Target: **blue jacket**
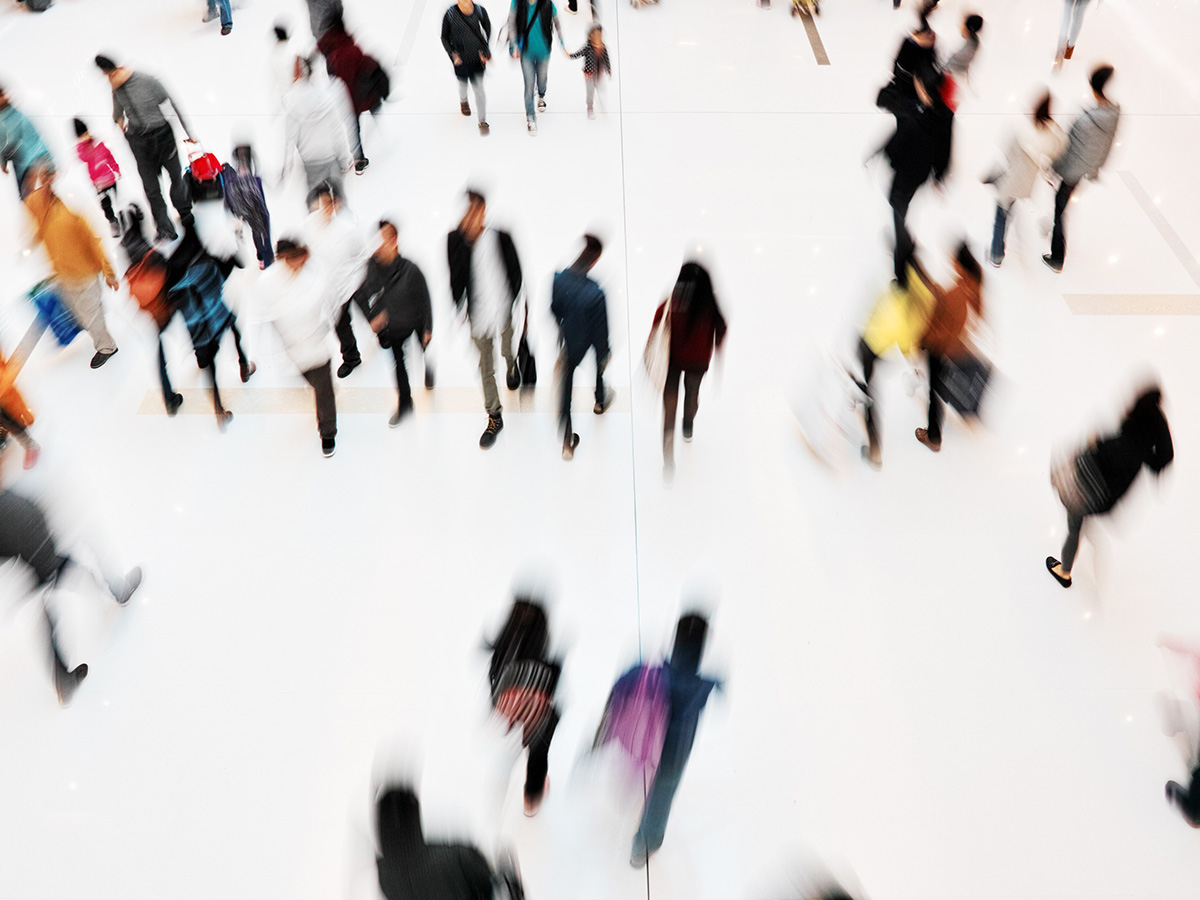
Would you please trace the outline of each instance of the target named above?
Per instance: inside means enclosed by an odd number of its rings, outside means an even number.
[[[553,281],[551,311],[557,322],[568,353],[569,361],[576,365],[586,354],[589,348],[595,347],[598,359],[603,359],[609,354],[609,335],[605,294],[598,284],[582,273],[568,269],[555,274]]]
[[[0,159],[7,163],[12,161],[19,186],[23,181],[25,175],[35,162],[42,158],[50,161],[51,153],[28,118],[10,104],[0,111]]]

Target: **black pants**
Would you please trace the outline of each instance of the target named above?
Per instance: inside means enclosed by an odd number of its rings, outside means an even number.
[[[160,382],[164,404],[169,410],[177,396],[173,389],[168,372],[164,348],[160,332],[158,345]],[[216,348],[209,354],[205,354],[208,358],[207,365],[201,367],[209,371],[213,390],[214,411],[219,415],[223,413],[224,409],[220,398],[215,364]],[[241,342],[241,336],[236,324],[231,324],[230,329],[233,336],[241,374],[245,378],[249,368],[249,362]]]
[[[161,187],[161,173],[165,170],[170,180],[170,196],[172,204],[185,221],[191,214],[191,201],[189,189],[184,182],[174,132],[168,123],[158,129],[142,134],[127,134],[127,138],[136,163],[158,232],[162,234],[174,234],[175,230],[164,200]]]
[[[929,386],[929,401],[927,435],[931,443],[940,444],[942,437],[941,428],[944,417],[944,404],[935,388],[939,385],[947,364],[945,359],[931,352],[927,357]]]
[[[339,342],[343,363],[351,365],[357,365],[361,363],[361,357],[352,327],[351,302],[357,304],[365,317],[370,321],[370,311],[366,300],[359,298],[356,294],[342,305],[340,314],[335,325],[335,331]]]
[[[334,439],[337,433],[336,418],[336,406],[333,385],[331,363],[326,364],[302,373],[303,377],[314,388],[318,430],[322,441]]]
[[[118,221],[113,206],[113,201],[116,196],[116,188],[115,184],[99,190],[98,193],[99,200],[106,219],[111,225],[116,225]]]
[[[524,789],[525,797],[531,800],[539,800],[543,794],[548,770],[548,755],[551,742],[559,720],[558,711],[552,708],[549,713],[547,722],[540,732],[536,740],[529,745],[526,778]]]
[[[1082,527],[1086,516],[1068,511],[1067,522],[1068,530],[1061,553],[1061,562],[1063,571],[1069,576],[1078,550]]]
[[[1051,260],[1060,267],[1065,260],[1066,242],[1064,223],[1065,212],[1071,196],[1078,184],[1063,181],[1060,185],[1055,197],[1054,220],[1051,242]]]
[[[571,403],[575,370],[583,361],[586,356],[586,350],[579,357],[572,357],[564,351],[560,405],[560,424],[564,437],[564,445],[570,444],[573,433],[571,414]],[[593,345],[590,349],[594,352],[596,366],[595,403],[604,404],[606,391],[603,379],[603,374],[609,355],[609,350],[607,346]]]
[[[365,162],[366,160],[362,144],[361,131],[361,116],[358,114],[354,114],[354,157],[356,162]],[[373,116],[378,115],[380,107],[378,105],[368,112]]]
[[[863,379],[859,386],[866,398],[865,413],[865,420],[869,443],[873,447],[879,447],[877,424],[874,408],[874,400],[870,391],[875,363],[878,358],[863,339],[859,341],[858,356],[862,367]]]
[[[895,237],[894,269],[896,279],[903,285],[906,279],[906,268],[914,253],[915,245],[906,225],[906,218],[910,204],[916,192],[926,179],[927,172],[919,177],[905,173],[896,172],[889,197],[889,203],[893,210]]]
[[[667,378],[664,390],[664,443],[668,437],[673,438],[678,404],[680,375],[682,375],[684,387],[684,404],[683,421],[687,426],[691,426],[698,410],[698,391],[705,372],[681,370],[672,366],[668,370]]]
[[[414,328],[396,330],[388,330],[384,332],[386,342],[389,346],[393,356],[398,394],[398,407],[401,411],[412,407],[413,403],[410,383],[405,363],[404,344],[416,334],[419,342],[424,335],[418,335]]]

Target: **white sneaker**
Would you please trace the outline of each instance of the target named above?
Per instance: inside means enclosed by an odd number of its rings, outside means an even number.
[[[527,131],[530,136],[537,136],[537,125],[535,119],[527,119]]]
[[[539,97],[537,101],[537,108],[539,112],[544,112],[546,109],[546,102],[544,97]]]
[[[596,117],[595,113],[594,108],[589,106],[587,109],[587,115],[589,120],[594,120]]]

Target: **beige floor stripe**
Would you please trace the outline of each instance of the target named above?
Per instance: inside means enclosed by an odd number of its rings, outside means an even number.
[[[1150,316],[1185,316],[1200,315],[1200,294],[1064,294],[1064,298],[1071,312],[1076,315],[1093,315],[1102,316],[1125,315]]]

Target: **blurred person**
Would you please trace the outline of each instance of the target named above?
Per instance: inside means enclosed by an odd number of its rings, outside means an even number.
[[[260,269],[265,269],[273,263],[274,257],[271,242],[270,218],[261,177],[257,174],[254,154],[250,145],[240,145],[234,149],[234,165],[225,164],[222,175],[225,208],[234,216],[250,228]]]
[[[991,179],[997,193],[997,205],[989,261],[998,268],[1004,260],[1008,222],[1016,201],[1030,198],[1039,175],[1049,177],[1054,162],[1061,156],[1067,145],[1067,137],[1051,117],[1051,97],[1047,93],[1039,102],[1030,118],[1021,121],[1009,143],[1003,170]]]
[[[963,20],[962,31],[963,43],[961,47],[946,59],[942,67],[944,71],[958,77],[966,78],[969,73],[969,69],[978,51],[980,44],[979,36],[984,24],[982,16],[975,14],[969,14]]]
[[[567,54],[571,58],[582,58],[584,62],[584,70],[588,119],[595,119],[594,99],[601,77],[606,73],[611,78],[612,71],[608,51],[603,41],[602,28],[597,22],[590,26],[585,44],[577,52]]]
[[[163,278],[168,320],[176,312],[182,313],[199,369],[209,371],[212,384],[214,410],[219,428],[223,431],[233,419],[233,413],[223,407],[219,391],[216,358],[222,338],[227,331],[232,334],[239,364],[241,382],[246,383],[256,370],[256,365],[248,359],[243,347],[235,316],[223,300],[223,284],[233,269],[242,265],[236,256],[216,257],[206,248],[192,221],[185,225],[183,237],[166,262]],[[174,416],[184,399],[171,388],[163,349],[160,339],[159,354],[161,386],[168,413]]]
[[[46,168],[53,172],[54,164],[50,152],[30,120],[12,104],[5,88],[0,85],[0,172],[8,173],[10,162],[16,179],[20,199],[24,199],[27,192],[26,182],[31,171],[36,167]]]
[[[293,147],[304,168],[309,193],[323,182],[330,182],[338,196],[344,196],[343,176],[354,164],[347,119],[344,108],[348,102],[344,88],[338,84],[318,85],[312,79],[312,60],[296,56],[293,69],[293,84],[284,98],[286,139],[285,150],[288,161],[285,165],[285,177],[289,168]]]
[[[1112,67],[1105,65],[1094,69],[1089,81],[1096,105],[1083,110],[1072,125],[1066,149],[1054,164],[1054,171],[1062,178],[1055,198],[1054,221],[1050,253],[1043,256],[1043,261],[1055,272],[1061,272],[1065,261],[1066,243],[1064,216],[1072,194],[1083,179],[1096,180],[1112,149],[1119,121],[1120,107],[1106,96],[1105,91],[1114,71]]]
[[[520,262],[511,236],[508,232],[489,226],[486,216],[486,201],[483,195],[473,190],[467,192],[468,208],[457,228],[448,235],[447,246],[452,298],[457,309],[465,313],[470,325],[472,338],[479,353],[479,367],[488,422],[480,441],[480,448],[488,449],[494,445],[503,425],[501,402],[495,379],[495,338],[499,333],[501,354],[506,362],[506,383],[509,390],[517,390],[521,384],[521,377],[513,347],[513,309],[522,293],[523,279]]]
[[[1046,568],[1064,589],[1072,585],[1072,569],[1078,549],[1082,526],[1088,517],[1107,514],[1122,499],[1144,466],[1158,476],[1172,463],[1174,454],[1170,429],[1161,407],[1162,397],[1161,388],[1156,385],[1143,390],[1123,419],[1116,433],[1092,441],[1082,450],[1054,463],[1050,480],[1067,512],[1067,535],[1061,552],[1062,558],[1046,557]]]
[[[169,103],[191,143],[195,142],[194,135],[179,106],[155,77],[118,65],[106,56],[97,55],[94,63],[104,73],[113,90],[113,120],[125,134],[136,163],[158,232],[158,240],[175,240],[178,236],[166,207],[161,188],[161,174],[164,170],[169,177],[171,201],[185,227],[191,219],[191,197],[183,177],[174,130],[163,112],[163,105]]]
[[[507,619],[495,641],[490,644],[489,682],[493,709],[506,724],[509,732],[520,726],[522,747],[528,751],[524,789],[524,811],[526,816],[534,816],[540,808],[549,785],[548,768],[548,752],[561,715],[554,700],[561,673],[561,663],[551,658],[548,617],[543,606],[531,598],[517,597]]]
[[[30,188],[25,199],[25,205],[34,222],[34,238],[45,250],[51,264],[59,297],[80,326],[87,331],[94,344],[95,352],[90,364],[93,369],[103,366],[117,351],[117,346],[107,329],[104,315],[100,282],[115,291],[119,286],[114,270],[98,238],[84,219],[69,209],[53,191],[54,172],[48,168],[37,167],[28,174],[27,181]]]
[[[1072,58],[1075,46],[1082,27],[1089,0],[1063,0],[1063,16],[1055,59],[1055,66],[1061,66],[1064,60],[1068,60]]]
[[[314,391],[318,429],[324,457],[329,458],[335,454],[337,426],[330,353],[327,344],[336,310],[330,302],[332,295],[317,265],[310,263],[309,250],[300,241],[284,238],[277,243],[275,256],[283,265],[272,266],[259,281],[259,316],[264,321],[270,322],[279,336],[288,356]]]
[[[490,133],[486,112],[486,97],[483,84],[486,67],[491,58],[490,46],[491,23],[486,9],[472,0],[458,0],[444,13],[441,29],[441,43],[452,63],[458,83],[461,113],[465,116],[472,115],[467,96],[468,83],[474,91],[479,132],[483,137]]]
[[[356,302],[365,305],[373,328],[384,337],[393,354],[398,394],[398,410],[389,420],[389,426],[395,428],[413,409],[413,400],[404,355],[404,344],[415,335],[424,353],[432,338],[433,321],[431,301],[426,279],[417,265],[399,254],[397,226],[386,219],[379,222],[380,245],[367,262],[365,278],[355,298]],[[425,364],[425,387],[430,390],[434,384],[434,372],[427,358]]]
[[[342,0],[306,0],[309,13],[311,30],[314,40],[319,40],[329,29],[336,18],[340,18],[343,14],[343,5]]]
[[[324,182],[315,188],[311,197],[315,208],[305,220],[301,235],[304,244],[320,267],[326,287],[331,293],[330,302],[337,308],[336,329],[343,361],[337,370],[338,379],[347,377],[363,362],[352,328],[351,301],[355,300],[370,322],[369,308],[364,297],[357,294],[363,283],[370,251],[357,221],[335,192],[331,183]]]
[[[1200,828],[1200,751],[1197,746],[1200,735],[1197,731],[1197,708],[1193,705],[1190,716],[1186,717],[1181,703],[1175,699],[1171,699],[1171,708],[1163,711],[1168,713],[1169,718],[1164,724],[1164,734],[1180,739],[1186,762],[1191,773],[1187,787],[1173,780],[1168,781],[1165,786],[1166,800],[1176,808],[1187,823],[1194,828]],[[1168,650],[1182,658],[1190,671],[1191,677],[1190,693],[1194,704],[1200,697],[1200,651],[1181,640],[1163,634],[1157,641],[1157,646]]]
[[[684,390],[682,433],[685,443],[693,439],[694,420],[698,410],[700,384],[710,365],[714,350],[721,350],[727,331],[727,325],[716,300],[710,274],[699,262],[690,261],[683,264],[671,295],[657,308],[651,328],[669,327],[669,362],[663,396],[663,443],[664,471],[670,477],[674,468],[674,435],[681,377]]]
[[[915,438],[933,452],[940,452],[942,437],[941,427],[944,416],[944,403],[939,395],[946,372],[952,361],[959,361],[972,355],[964,338],[970,318],[981,319],[983,315],[982,294],[982,271],[980,265],[964,242],[959,246],[954,259],[955,282],[949,289],[935,291],[935,302],[924,334],[920,343],[927,356],[929,388],[928,424],[926,428],[916,428]]]
[[[274,42],[271,47],[268,63],[272,82],[278,102],[282,108],[285,96],[294,82],[295,61],[298,55],[292,41],[287,27],[282,23],[276,23],[273,27]]]
[[[90,181],[97,192],[103,212],[110,225],[113,237],[119,237],[120,229],[113,206],[113,201],[116,196],[116,184],[121,175],[120,168],[105,144],[92,138],[86,124],[76,117],[73,122],[77,138],[76,151],[78,158],[87,166]]]
[[[507,896],[515,900],[524,896],[514,867],[500,866],[496,872],[476,847],[465,844],[426,841],[422,825],[419,800],[412,788],[404,785],[393,785],[382,791],[376,805],[377,863],[379,886],[386,900],[492,900],[498,885],[502,883],[509,887]]]
[[[233,25],[231,2],[227,0],[207,0],[207,7],[202,22],[207,23],[219,17],[221,25],[221,32],[223,36],[231,33]]]
[[[509,51],[512,58],[520,60],[524,82],[525,109],[528,133],[534,137],[537,133],[537,113],[546,110],[545,98],[553,29],[557,32],[560,46],[565,52],[565,44],[556,8],[551,0],[513,0],[508,21]],[[534,97],[535,87],[537,95],[536,107]]]
[[[894,345],[906,356],[912,355],[926,331],[935,303],[931,280],[914,258],[910,258],[902,280],[895,280],[875,305],[858,342],[858,356],[862,371],[862,381],[857,385],[865,398],[864,415],[868,444],[863,450],[863,456],[876,470],[882,466],[881,447],[876,401],[871,389],[876,361]]]
[[[918,26],[906,36],[898,51],[893,64],[892,80],[880,92],[877,98],[877,105],[893,113],[897,117],[913,113],[919,105],[928,106],[935,82],[940,72],[936,48],[936,34],[928,22],[928,8],[923,7],[919,13]]]
[[[631,864],[639,868],[647,864],[648,859],[661,848],[672,805],[693,747],[701,714],[713,689],[720,686],[718,682],[700,675],[699,670],[708,631],[708,621],[695,613],[681,616],[676,628],[674,645],[668,665],[669,708],[668,719],[660,760],[648,793],[640,823],[632,843]]]
[[[562,344],[562,377],[560,411],[560,424],[563,434],[562,456],[566,460],[571,460],[579,443],[579,435],[573,432],[571,413],[574,373],[590,349],[595,355],[596,375],[594,414],[603,414],[613,402],[613,392],[605,388],[603,374],[610,357],[608,318],[604,291],[588,274],[602,255],[602,243],[594,235],[584,235],[585,246],[580,255],[570,267],[556,274],[553,281],[551,311],[559,327]]]
[[[28,432],[29,427],[34,423],[34,416],[15,385],[15,379],[21,364],[21,360],[6,359],[0,354],[0,452],[11,435],[24,449],[24,469],[31,469],[37,462],[41,448]]]
[[[346,30],[342,19],[339,15],[332,18],[325,33],[318,40],[318,49],[325,58],[329,77],[339,79],[347,90],[351,104],[355,166],[356,173],[361,175],[370,163],[363,151],[360,120],[363,114],[378,115],[382,103],[390,93],[389,79],[377,60],[363,52]]]
[[[88,673],[87,663],[81,663],[74,668],[68,668],[56,621],[46,595],[57,586],[69,569],[85,568],[72,557],[61,553],[40,505],[5,486],[0,486],[0,560],[18,559],[31,570],[36,579],[34,591],[39,593],[49,646],[55,688],[61,705],[66,707]],[[110,573],[100,577],[90,569],[84,569],[101,587],[106,587],[119,605],[125,606],[141,583],[142,575],[140,568],[134,568],[123,576]]]

